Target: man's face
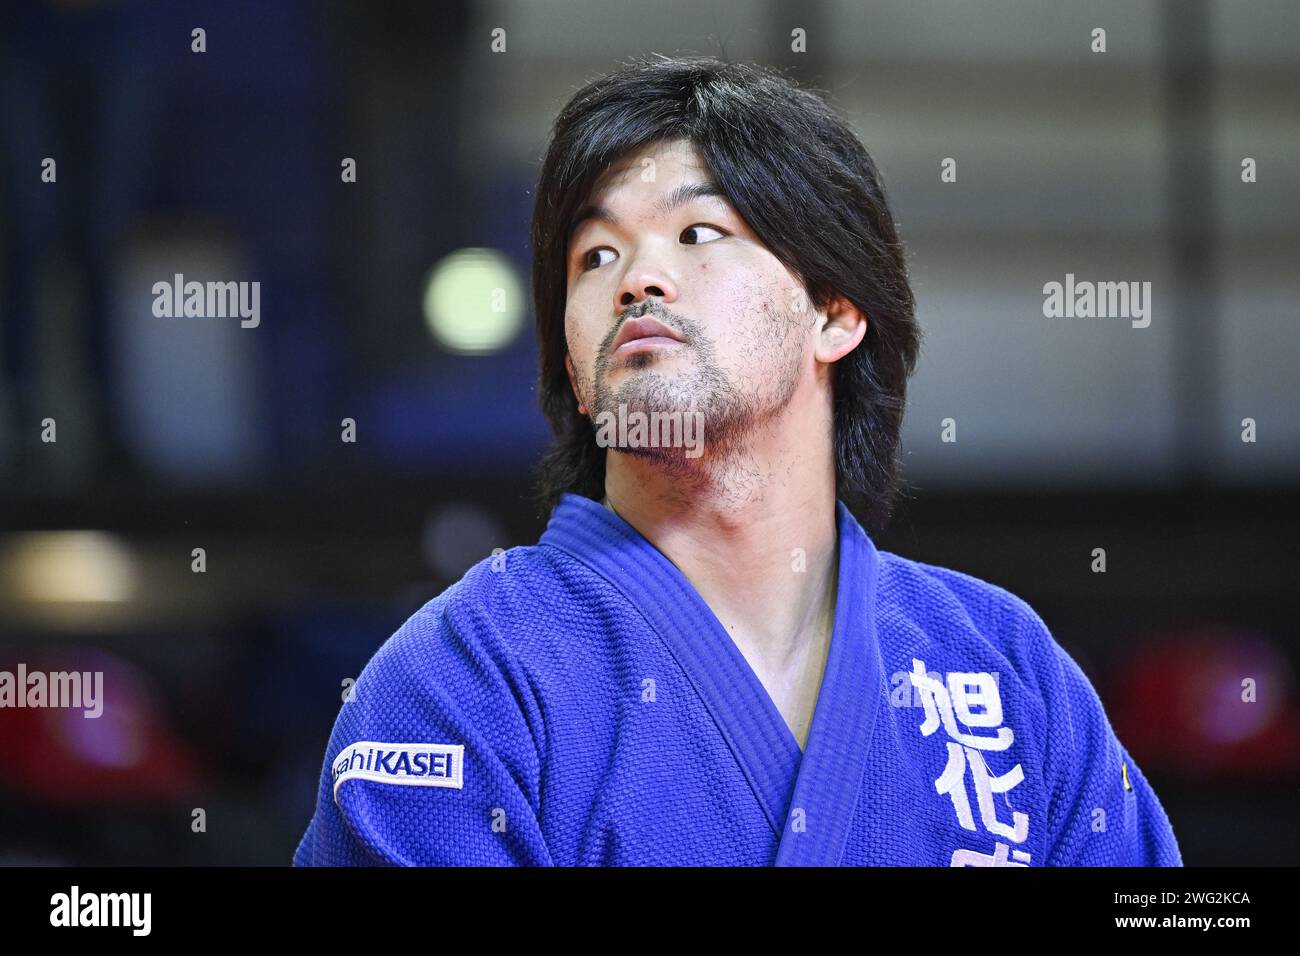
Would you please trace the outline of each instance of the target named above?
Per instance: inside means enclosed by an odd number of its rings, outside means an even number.
[[[587,416],[617,415],[620,403],[630,412],[702,412],[706,454],[728,447],[787,405],[803,374],[812,367],[812,331],[818,318],[807,302],[802,285],[758,239],[724,196],[696,195],[676,204],[670,202],[682,187],[713,185],[697,149],[685,140],[653,145],[617,163],[597,185],[588,202],[609,214],[579,221],[567,251],[567,296],[565,322],[570,380]],[[682,342],[634,343],[615,350],[616,339],[628,320],[653,317],[681,337]],[[663,449],[641,448],[639,453],[666,457]]]

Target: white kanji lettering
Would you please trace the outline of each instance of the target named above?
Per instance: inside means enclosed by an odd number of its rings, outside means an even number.
[[[1017,843],[1023,843],[1027,836],[1029,820],[1027,814],[1017,811],[1012,812],[1013,825],[998,821],[992,793],[1005,793],[1023,781],[1023,770],[1019,763],[1002,776],[993,776],[979,751],[967,748],[966,752],[972,770],[982,822],[988,831]]]
[[[1006,794],[1024,780],[1024,773],[1020,762],[1001,775],[993,774],[982,751],[1004,751],[1015,741],[1012,729],[1003,725],[1003,709],[997,684],[991,674],[976,672],[957,672],[948,675],[947,685],[927,673],[923,662],[914,658],[910,679],[920,695],[925,711],[925,718],[920,728],[923,736],[929,736],[942,726],[952,739],[946,742],[948,757],[944,770],[933,786],[939,794],[949,796],[959,823],[963,828],[975,832],[976,828],[966,785],[966,767],[970,765],[982,824],[988,832],[1013,843],[1024,843],[1028,836],[1029,814],[1013,810],[1010,825],[999,820],[993,797],[995,793]],[[1008,862],[1008,846],[1000,841],[992,857],[967,848],[953,851],[952,866],[1025,866],[1031,860],[1028,853],[1016,849]],[[958,728],[958,721],[967,727],[996,728],[995,737],[964,733]]]
[[[965,783],[966,760],[962,746],[954,742],[948,742],[948,762],[943,773],[934,784],[938,794],[949,794],[961,826],[972,831],[976,830]]]
[[[964,745],[983,750],[1001,751],[1006,749],[1014,742],[1014,734],[1009,727],[998,727],[996,736],[990,737],[963,733],[957,726],[952,694],[941,682],[927,674],[924,663],[914,658],[910,680],[921,696],[926,716],[920,728],[923,735],[930,736],[941,724],[951,737]],[[961,687],[957,694],[964,712],[963,719],[968,725],[989,727],[1001,724],[1002,710],[996,687],[989,674],[961,674],[949,676],[949,688]],[[973,695],[967,693],[968,679],[973,677],[986,678],[976,684],[977,692]],[[972,702],[983,707],[985,712],[973,715],[969,710]],[[990,724],[989,717],[996,711],[996,721]],[[990,699],[997,704],[988,704]]]
[[[955,867],[973,866],[978,867],[1026,867],[1030,860],[1030,854],[1020,851],[1013,851],[1012,856],[1016,862],[1008,860],[1008,845],[998,842],[995,847],[994,853],[990,855],[967,849],[958,849],[953,852],[950,866]]]
[[[1003,721],[1002,707],[997,685],[989,673],[953,673],[948,675],[948,686],[957,719],[969,727],[1000,727]],[[982,708],[980,713],[973,712],[972,707]]]

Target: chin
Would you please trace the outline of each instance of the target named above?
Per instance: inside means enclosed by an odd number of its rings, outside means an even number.
[[[676,355],[672,353],[665,354],[654,351],[632,352],[625,356],[620,356],[619,363],[612,368],[610,374],[615,374],[620,372],[631,373],[670,367],[675,363]]]

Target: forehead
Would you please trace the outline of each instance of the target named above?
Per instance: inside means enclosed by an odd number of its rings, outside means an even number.
[[[656,194],[684,180],[708,180],[712,178],[700,152],[688,139],[678,139],[652,143],[633,151],[616,161],[594,184],[590,198],[591,203],[607,204],[618,196],[626,193]]]
[[[668,140],[642,147],[617,160],[595,183],[587,201],[574,214],[567,243],[568,249],[572,250],[586,230],[599,223],[621,229],[632,219],[644,221],[668,215],[692,201],[703,200],[721,203],[731,211],[731,202],[711,175],[701,154],[688,140]]]

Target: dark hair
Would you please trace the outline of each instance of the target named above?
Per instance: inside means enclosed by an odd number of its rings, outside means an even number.
[[[903,251],[874,162],[847,125],[817,92],[800,88],[776,70],[701,57],[636,61],[583,87],[557,116],[537,187],[531,233],[533,294],[540,355],[540,402],[556,439],[538,468],[537,501],[548,512],[566,491],[601,500],[604,492],[606,450],[597,444],[592,422],[578,411],[565,368],[566,251],[577,212],[586,204],[596,180],[621,157],[656,142],[685,138],[699,150],[713,178],[759,239],[801,282],[819,310],[838,294],[867,314],[868,328],[861,344],[834,364],[833,387],[836,493],[870,533],[885,527],[898,490],[897,458],[907,379],[915,366],[920,340]]]

